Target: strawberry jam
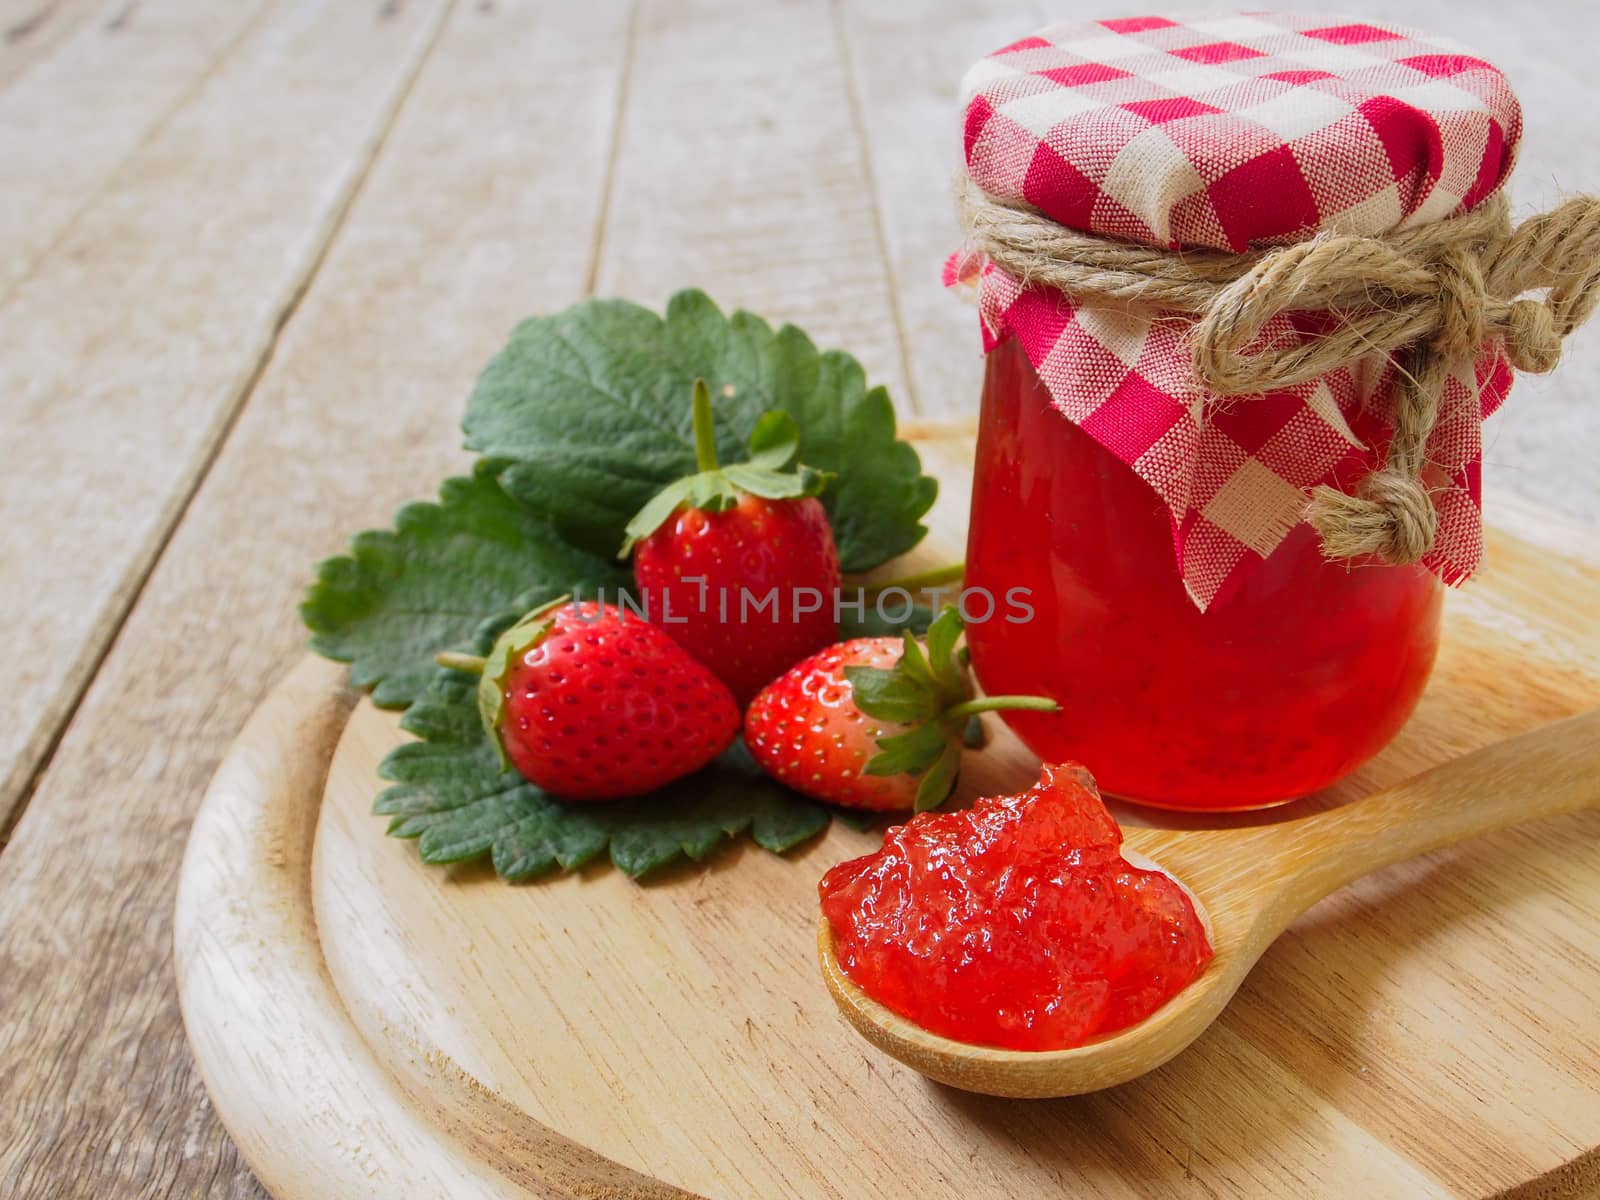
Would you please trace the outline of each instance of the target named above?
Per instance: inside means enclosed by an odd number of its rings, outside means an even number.
[[[981,799],[969,810],[922,814],[888,832],[879,852],[836,865],[820,881],[821,908],[833,931],[837,959],[847,975],[876,1000],[934,1033],[966,1042],[1024,1050],[1064,1049],[1132,1025],[1152,1013],[1195,978],[1213,956],[1207,937],[1189,897],[1170,877],[1131,865],[1120,856],[1121,831],[1101,801],[1092,777],[1080,765],[1044,766],[1040,783],[1018,795]]]
[[[1106,793],[1161,807],[1212,810],[1255,808],[1290,800],[1328,786],[1370,758],[1398,732],[1420,698],[1437,651],[1443,585],[1423,567],[1328,562],[1311,527],[1302,524],[1202,612],[1186,593],[1175,561],[1170,515],[1155,491],[1126,464],[1058,411],[1015,339],[1007,339],[988,354],[969,537],[966,585],[1001,596],[1024,587],[1035,613],[1030,621],[969,623],[967,637],[976,674],[987,692],[1049,695],[1060,703],[1058,714],[1004,713],[1028,747],[1047,761],[1074,758],[1091,763]]]

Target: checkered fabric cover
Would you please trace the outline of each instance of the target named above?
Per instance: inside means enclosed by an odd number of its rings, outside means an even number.
[[[1476,204],[1500,187],[1514,164],[1521,128],[1519,104],[1500,71],[1450,41],[1399,28],[1276,13],[1176,19],[1149,17],[1058,25],[1005,47],[977,63],[965,77],[964,153],[970,178],[992,197],[1025,201],[1066,226],[1112,238],[1239,251],[1301,240],[1322,229],[1370,235],[1448,217]],[[1310,488],[1323,482],[1349,487],[1378,460],[1393,408],[1395,368],[1381,355],[1272,396],[1223,400],[1200,389],[1189,366],[1186,317],[1137,318],[1104,309],[1077,308],[1053,290],[1024,286],[994,265],[957,255],[946,281],[977,280],[987,350],[1007,335],[1018,338],[1061,411],[1134,468],[1170,506],[1179,569],[1195,603],[1205,608],[1275,547],[1300,518]],[[1481,554],[1480,491],[1481,421],[1504,397],[1512,376],[1497,347],[1488,347],[1476,368],[1452,382],[1428,450],[1440,531],[1425,564],[1453,584],[1471,574]],[[1262,341],[1316,336],[1318,317],[1276,319]]]

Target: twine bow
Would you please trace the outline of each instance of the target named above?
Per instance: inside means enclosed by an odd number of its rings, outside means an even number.
[[[1028,206],[993,199],[964,177],[959,190],[961,217],[972,247],[1023,283],[1056,288],[1077,303],[1148,313],[1184,313],[1196,318],[1190,336],[1195,376],[1208,391],[1221,396],[1249,396],[1291,387],[1378,351],[1394,358],[1402,381],[1385,462],[1362,481],[1353,496],[1326,485],[1315,488],[1305,513],[1331,559],[1374,554],[1396,564],[1419,562],[1434,542],[1438,516],[1422,478],[1428,444],[1447,379],[1471,368],[1487,344],[1498,341],[1517,370],[1546,373],[1558,363],[1564,337],[1584,322],[1600,301],[1600,198],[1578,197],[1513,228],[1503,194],[1458,217],[1377,237],[1322,232],[1305,241],[1257,252],[1173,251],[1069,230]],[[1335,319],[1325,336],[1254,348],[1270,319],[1291,312],[1323,312]],[[1547,290],[1543,299],[1519,298],[1533,290]]]

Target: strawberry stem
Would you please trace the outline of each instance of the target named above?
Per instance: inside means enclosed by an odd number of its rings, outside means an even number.
[[[697,469],[701,473],[718,470],[720,466],[716,450],[710,391],[704,379],[697,379],[694,384],[692,398],[692,410],[693,430]]]
[[[486,666],[486,659],[482,656],[446,651],[435,654],[435,663],[442,667],[481,676]]]
[[[868,594],[878,594],[893,588],[899,588],[909,592],[914,592],[945,583],[958,582],[964,578],[965,570],[964,562],[955,563],[906,576],[901,578],[870,585],[865,588]]]
[[[940,716],[947,721],[961,720],[977,713],[1006,710],[1026,710],[1046,712],[1058,711],[1059,705],[1054,700],[1043,697],[1014,695],[1014,696],[1001,695],[984,697],[966,701],[946,709]]]

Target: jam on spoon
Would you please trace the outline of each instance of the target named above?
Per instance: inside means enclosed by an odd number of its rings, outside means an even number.
[[[1151,1014],[1201,973],[1213,952],[1191,898],[1170,876],[1130,864],[1120,855],[1121,832],[1084,767],[1067,764],[1044,767],[1039,783],[1016,795],[980,799],[970,810],[922,814],[888,831],[880,851],[831,868],[819,884],[823,914],[830,924],[841,969],[869,996],[932,1032],[960,1041],[1023,1050],[1066,1049],[1135,1024]]]

